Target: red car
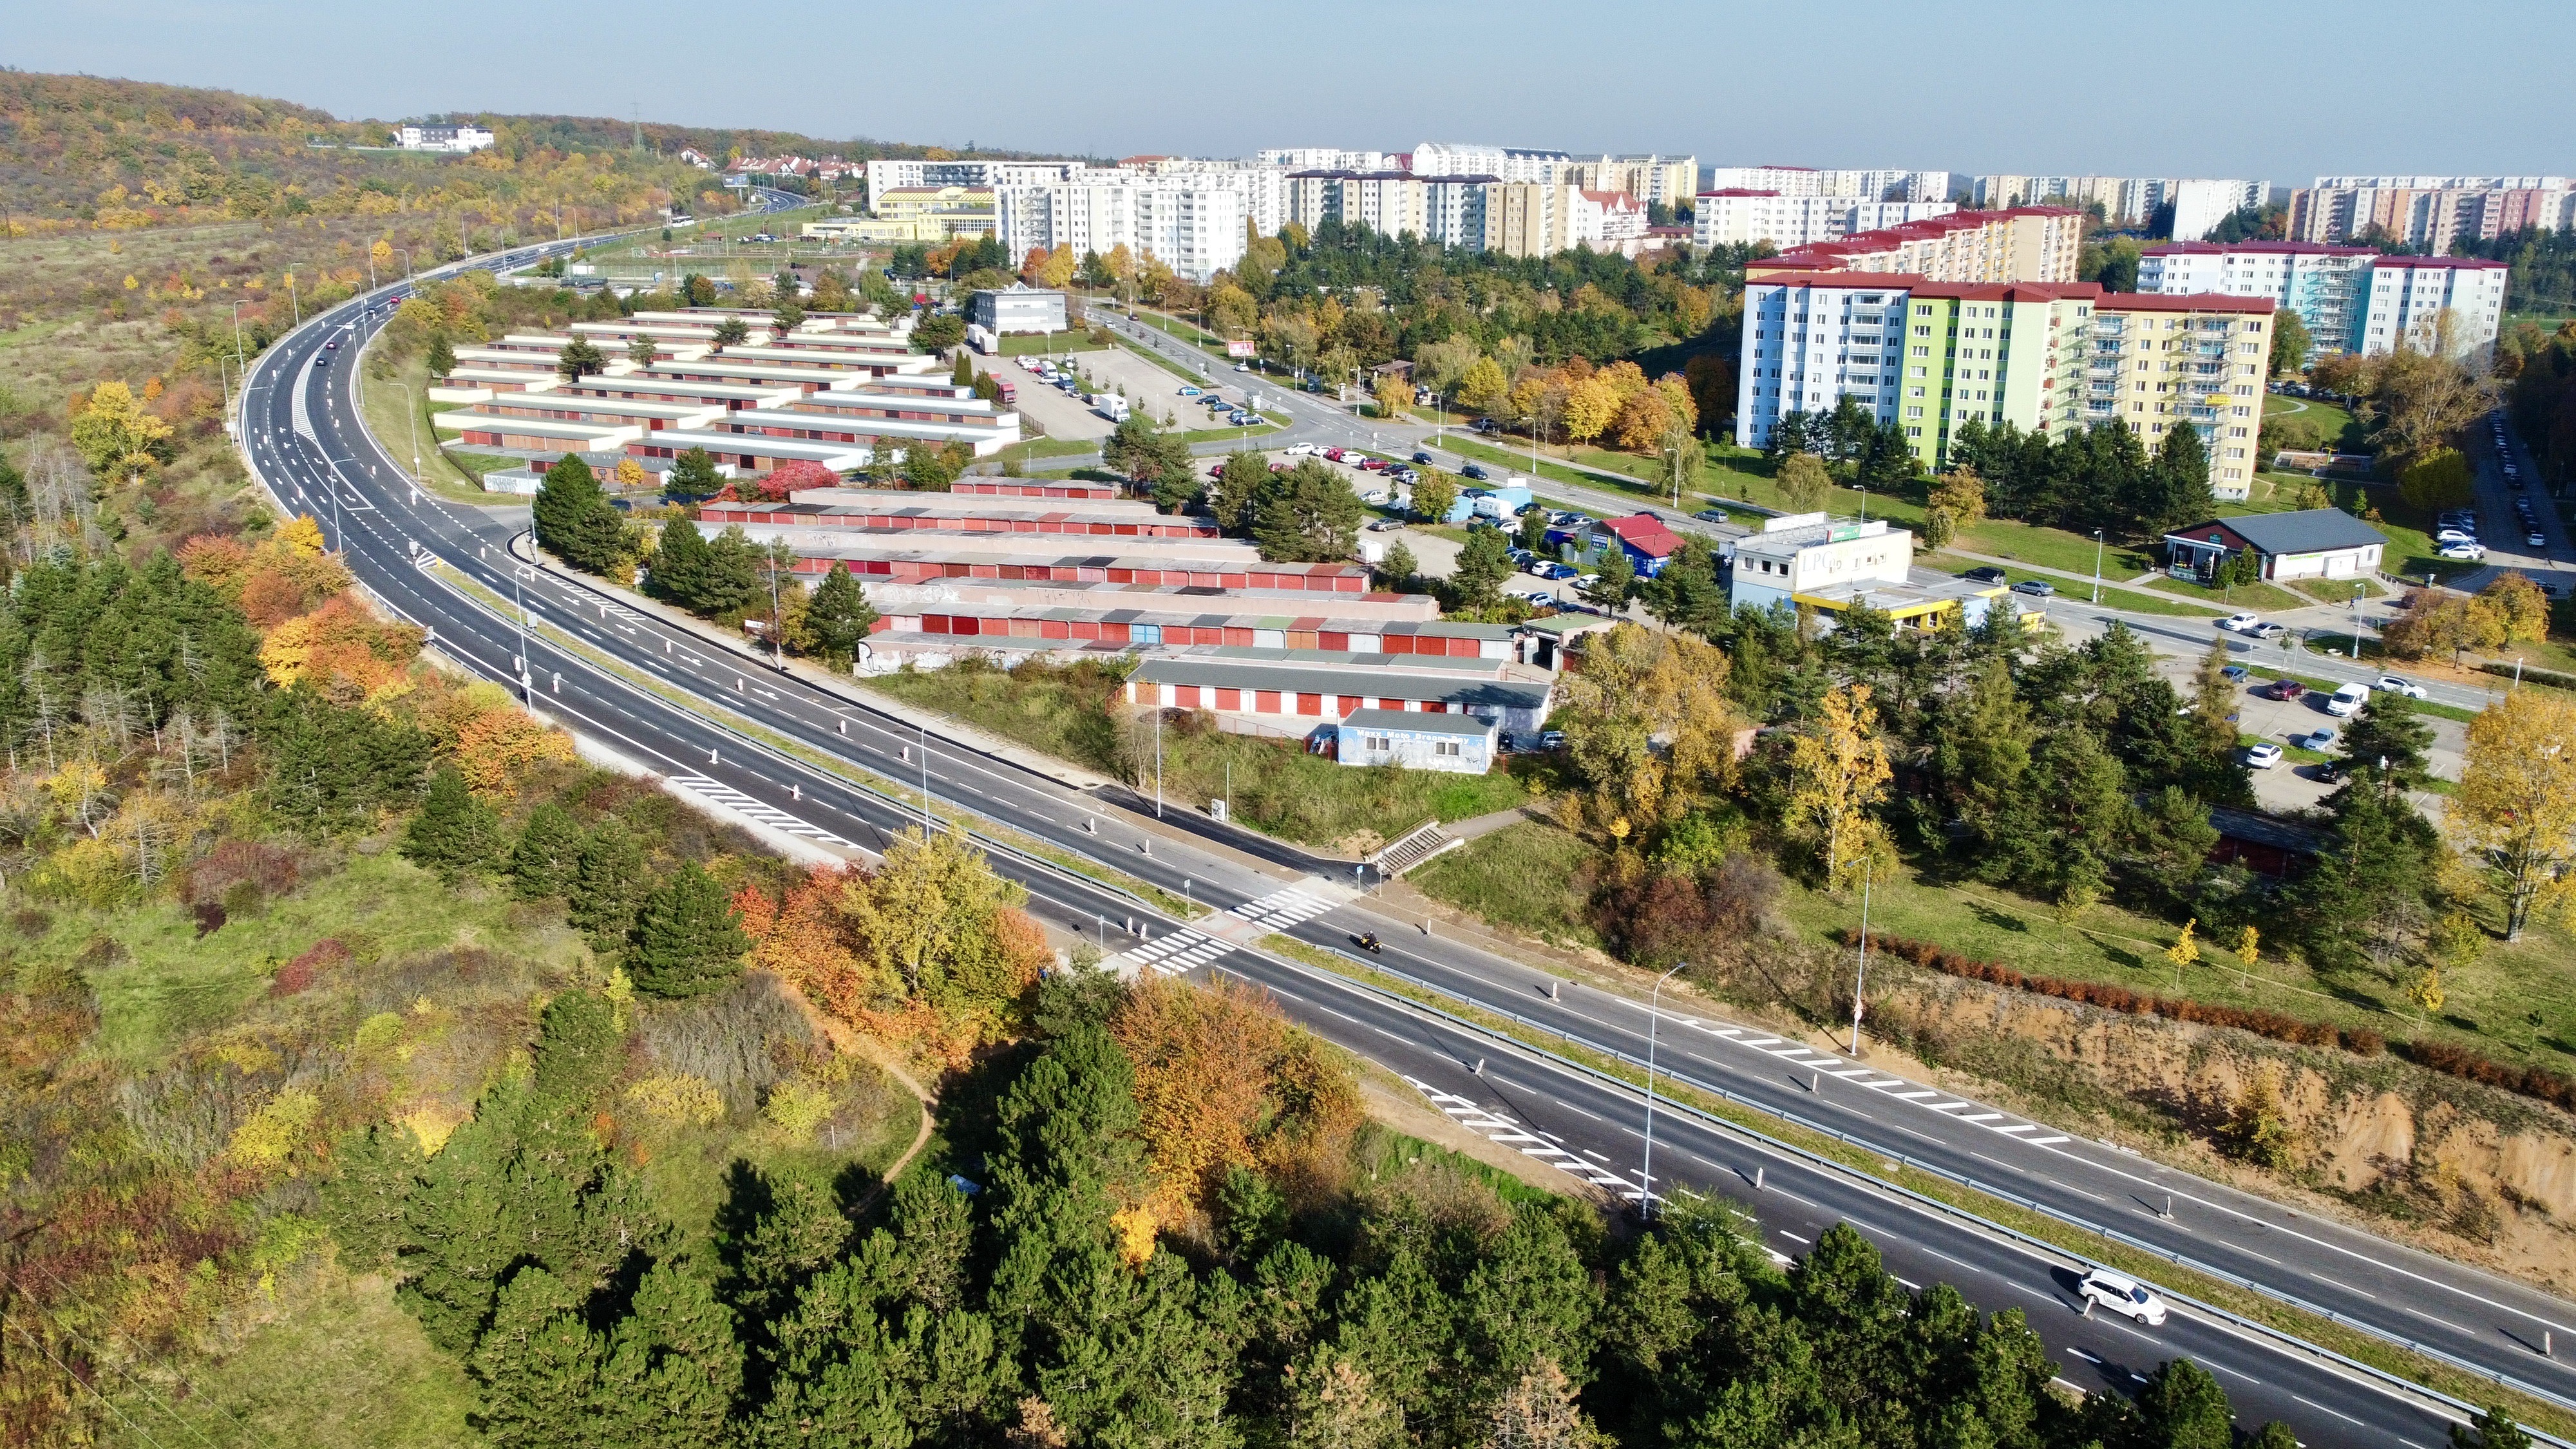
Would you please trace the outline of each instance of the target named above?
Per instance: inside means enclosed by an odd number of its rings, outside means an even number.
[[[1372,458],[1361,461],[1357,466],[1363,471],[1382,471],[1389,466],[1387,460]]]
[[[1345,455],[1344,450],[1337,447],[1323,449],[1323,456],[1330,461],[1339,462],[1344,460]]]
[[[2299,699],[2307,692],[2306,687],[2298,681],[2290,679],[2281,679],[2274,685],[2274,696],[2275,700],[2292,701]]]

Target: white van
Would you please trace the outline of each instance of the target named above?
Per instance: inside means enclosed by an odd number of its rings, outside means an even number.
[[[1130,404],[1125,397],[1112,393],[1098,393],[1091,398],[1092,410],[1113,423],[1124,422],[1130,414]]]
[[[2372,693],[2370,686],[2358,683],[2348,683],[2337,689],[2326,704],[2326,710],[2331,716],[2346,717],[2353,715],[2367,703]]]

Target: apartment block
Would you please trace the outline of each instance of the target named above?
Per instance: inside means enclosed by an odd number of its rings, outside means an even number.
[[[2320,178],[2317,186],[2292,193],[2288,235],[2296,240],[2325,244],[2378,238],[2440,255],[2462,240],[2490,239],[2529,229],[2563,230],[2576,226],[2576,193],[2562,176],[2484,178],[2404,177]],[[2495,182],[2449,186],[2328,183],[2401,183],[2428,181]]]
[[[1398,160],[1403,169],[1424,175],[1488,174],[1506,182],[1557,184],[1565,179],[1559,173],[1576,159],[1566,152],[1469,144],[1424,142]]]
[[[1124,244],[1132,254],[1149,255],[1189,280],[1203,283],[1240,262],[1247,239],[1245,195],[1202,175],[1088,171],[1076,179],[1036,185],[1002,187],[997,194],[1001,240],[1012,257],[1034,248],[1070,247],[1076,256],[1091,252],[1105,254]]]
[[[1646,202],[1677,205],[1690,199],[1699,190],[1697,158],[1690,156],[1671,157],[1651,155],[1610,157],[1572,162],[1557,178],[1588,190],[1628,193]]]
[[[1328,220],[1393,236],[1409,235],[1470,250],[1483,250],[1495,245],[1490,201],[1498,180],[1490,175],[1425,175],[1402,171],[1300,171],[1286,177],[1287,219],[1310,229]]]
[[[911,160],[879,159],[866,162],[866,184],[871,200],[887,191],[956,186],[985,190],[1062,180],[1070,173],[1084,169],[1081,162],[1041,162],[985,160]]]
[[[1712,167],[1702,190],[1708,191],[1738,190],[1769,191],[1784,196],[1817,197],[1846,197],[1870,201],[1947,202],[1951,199],[1952,174],[1946,171],[1891,169],[1828,169],[1769,165]]]
[[[2374,254],[2370,249],[2284,241],[2249,241],[2227,244],[2204,242],[2175,242],[2142,251],[2137,290],[2143,293],[2174,295],[2207,294],[2269,298],[2277,309],[2295,313],[2311,337],[2310,357],[2354,350]]]
[[[2057,207],[2017,207],[1999,211],[1960,211],[1791,250],[1748,266],[1747,279],[1772,273],[1873,272],[1902,273],[1953,283],[2073,282],[2085,223],[2083,212]]]
[[[1288,171],[1319,170],[1373,171],[1403,169],[1397,156],[1381,151],[1314,147],[1310,148],[1270,148],[1257,151],[1254,158],[1258,164]]]
[[[1927,467],[1945,467],[1949,442],[1967,420],[2063,435],[2080,426],[2119,421],[2152,449],[2173,425],[2196,425],[2210,451],[2212,487],[2221,497],[2242,498],[2248,491],[2274,305],[2268,297],[2109,295],[2094,283],[1958,285],[1905,274],[1792,273],[1747,281],[1737,416],[1738,444],[1765,447],[1782,417],[1833,411],[1847,396],[1882,424],[1898,423]]]
[[[1887,202],[1863,200],[1853,196],[1784,196],[1779,193],[1738,189],[1702,192],[1694,199],[1693,245],[1703,250],[1720,245],[1747,245],[1767,241],[1777,249],[1788,250],[1945,215],[1958,210],[1951,202]]]
[[[2418,352],[2447,351],[2450,355],[2481,359],[2491,351],[2499,332],[2509,270],[2506,262],[2465,258],[2383,255],[2374,258],[2368,267],[2351,349],[2364,355],[2386,354],[2402,346]]]
[[[2081,209],[2099,203],[2107,220],[2118,226],[2143,226],[2168,203],[2175,209],[2170,235],[2177,241],[2200,241],[2228,215],[2241,208],[2267,205],[2275,192],[2269,180],[2088,176],[2051,176],[1996,174],[1975,177],[1972,189],[1974,203],[1981,207],[2027,206],[2053,202]]]

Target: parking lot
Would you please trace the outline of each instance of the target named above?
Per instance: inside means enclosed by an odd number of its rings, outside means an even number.
[[[2258,806],[2274,813],[2293,814],[2318,807],[2337,786],[2322,775],[2314,754],[2334,755],[2350,719],[2328,713],[2329,691],[2298,689],[2291,698],[2274,681],[2250,676],[2237,684],[2239,736],[2281,746],[2285,752],[2278,764],[2249,771]],[[2466,727],[2453,720],[2430,716],[2417,717],[2432,730],[2432,742],[2426,753],[2430,773],[2436,779],[2457,781],[2461,770]],[[2160,658],[2160,672],[2188,699],[2199,661],[2173,654]],[[2415,802],[2435,821],[2441,819],[2443,796],[2419,791]],[[2334,730],[2335,739],[2319,741],[2318,731]]]

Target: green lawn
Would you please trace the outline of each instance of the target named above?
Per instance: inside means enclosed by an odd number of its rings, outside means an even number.
[[[2275,394],[2267,396],[2265,414],[2267,418],[2296,415],[2311,418],[2319,423],[2328,448],[2333,451],[2355,453],[2368,451],[2366,431],[2345,408],[2319,400],[2293,398]]]
[[[310,1262],[280,1276],[272,1293],[241,1310],[254,1325],[235,1349],[193,1381],[178,1410],[132,1401],[128,1411],[170,1433],[163,1414],[196,1426],[187,1437],[161,1437],[164,1445],[197,1442],[332,1446],[366,1445],[373,1449],[444,1449],[483,1442],[468,1426],[476,1395],[462,1364],[433,1346],[412,1316],[397,1304],[390,1281],[376,1275],[354,1277],[336,1267]]]
[[[2283,588],[2268,583],[2258,582],[2222,589],[2159,574],[2147,587],[2229,610],[2277,611],[2302,607],[2308,602]]]
[[[2104,585],[2100,601],[2103,606],[2133,612],[2184,617],[2216,617],[2220,612],[2161,596]],[[2062,577],[2007,566],[2003,569],[2010,583],[2040,578],[2056,587],[2058,597],[2090,603],[2093,594],[2089,582],[2075,582]],[[1959,573],[1981,566],[1980,561],[1944,553],[1925,553],[1915,556],[1916,566]]]
[[[1073,329],[1049,334],[1013,334],[1002,337],[1000,356],[1040,355],[1047,356],[1103,349],[1107,345],[1092,340],[1087,329]]]
[[[2286,586],[2319,602],[2342,605],[2349,604],[2354,596],[2354,588],[2358,584],[2363,598],[2378,598],[2386,592],[2376,581],[2365,579],[2336,580],[2305,579],[2292,582]]]
[[[1575,836],[1547,822],[1529,821],[1503,827],[1434,860],[1406,877],[1409,884],[1430,897],[1452,904],[1495,924],[1518,929],[1556,944],[1597,948],[1600,940],[1586,918],[1587,897],[1576,877],[1596,853]]]
[[[1051,437],[1035,437],[1003,449],[997,456],[1002,462],[1023,462],[1044,458],[1079,455],[1099,451],[1099,440],[1089,440]]]
[[[489,505],[497,498],[481,489],[481,473],[500,467],[517,466],[519,461],[448,451],[441,442],[451,436],[434,430],[433,415],[450,410],[454,405],[431,403],[426,394],[428,379],[425,358],[416,357],[396,370],[390,382],[366,374],[365,362],[373,356],[374,343],[361,357],[361,408],[364,425],[400,466],[408,462],[407,450],[417,441],[424,479],[432,492],[451,501]]]
[[[1990,518],[1959,530],[1953,548],[2090,577],[2096,570],[2097,544],[2091,537],[2016,521]],[[2158,563],[2146,549],[2106,539],[2099,547],[2100,571],[2106,583],[2125,580],[2155,569]]]

